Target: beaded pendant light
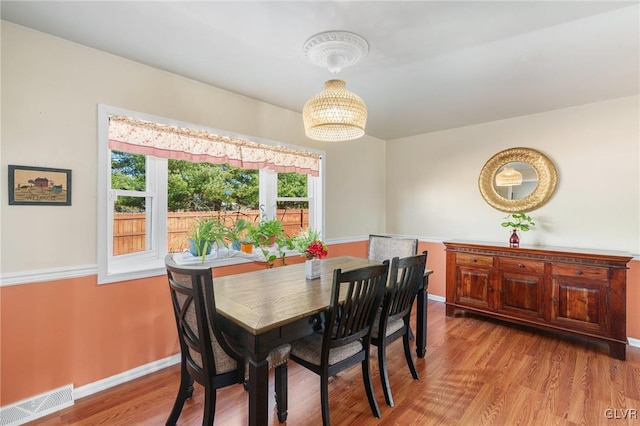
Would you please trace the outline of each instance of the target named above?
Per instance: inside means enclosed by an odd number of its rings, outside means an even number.
[[[363,100],[357,95],[346,89],[346,84],[343,80],[333,79],[326,81],[324,90],[310,98],[303,107],[303,120],[306,134],[309,138],[320,141],[343,141],[356,139],[364,135],[367,117],[367,109]],[[368,43],[361,37],[352,33],[341,31],[331,31],[318,34],[305,41],[304,50],[305,56],[314,64],[328,68],[333,73],[339,72],[345,67],[352,65],[357,62],[368,53]]]
[[[495,176],[495,182],[496,186],[513,186],[522,185],[523,175],[512,167],[507,166]]]

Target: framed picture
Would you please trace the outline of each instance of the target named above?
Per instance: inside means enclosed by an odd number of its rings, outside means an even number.
[[[50,168],[10,165],[8,167],[9,205],[52,205],[71,206],[71,170]]]

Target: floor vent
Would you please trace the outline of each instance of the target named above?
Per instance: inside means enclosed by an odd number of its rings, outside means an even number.
[[[70,406],[74,404],[73,395],[73,385],[68,385],[19,402],[0,408],[0,426],[11,426],[20,425],[51,413]]]

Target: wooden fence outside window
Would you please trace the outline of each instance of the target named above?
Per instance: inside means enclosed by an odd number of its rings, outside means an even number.
[[[188,212],[169,212],[167,219],[168,238],[167,247],[168,252],[179,252],[188,248],[188,241],[195,225],[200,218],[207,217],[216,217],[226,226],[232,226],[238,219],[242,218],[252,223],[258,223],[261,213],[258,209],[241,211]],[[114,256],[145,251],[146,230],[144,213],[114,213],[114,231],[113,252]],[[278,209],[277,218],[282,222],[284,231],[289,236],[296,235],[300,230],[308,228],[309,218],[308,209]]]

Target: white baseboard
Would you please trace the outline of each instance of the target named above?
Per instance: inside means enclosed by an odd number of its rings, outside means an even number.
[[[640,347],[640,339],[637,339],[629,337],[627,338],[629,346],[636,347]]]
[[[80,387],[76,388],[73,393],[74,399],[79,399],[107,389],[127,382],[170,366],[179,363],[181,358],[179,353],[169,357],[146,364],[124,372]]]
[[[431,294],[428,294],[428,299],[431,300],[442,303],[444,303],[446,302],[446,298],[445,297]]]

